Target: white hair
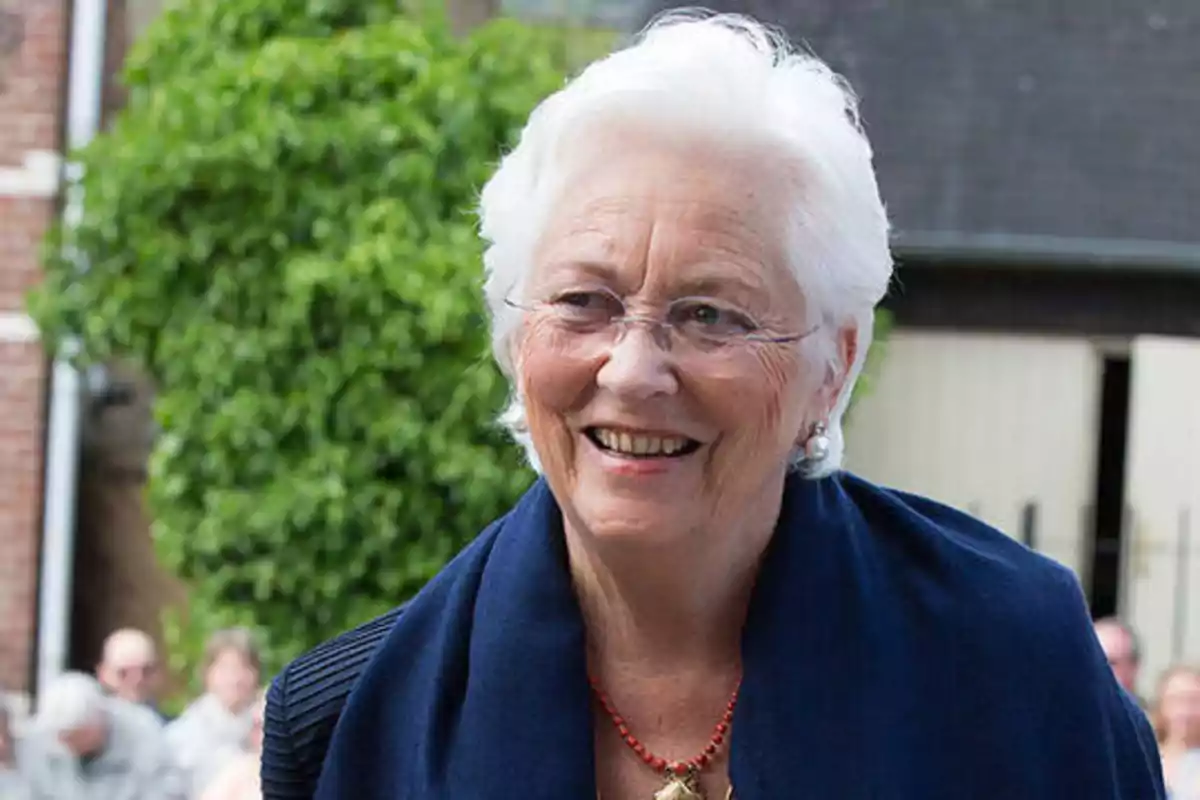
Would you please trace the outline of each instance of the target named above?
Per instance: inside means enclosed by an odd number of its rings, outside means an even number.
[[[80,672],[66,672],[49,683],[40,695],[35,722],[37,727],[50,733],[56,734],[82,727],[103,720],[106,712],[107,700],[98,681],[91,676]]]
[[[799,448],[793,463],[813,478],[838,469],[845,451],[841,420],[871,342],[875,307],[885,294],[892,274],[887,215],[879,196],[870,147],[858,118],[857,98],[841,78],[816,57],[793,49],[783,35],[747,17],[690,10],[670,12],[656,19],[629,46],[593,64],[534,110],[518,141],[481,193],[481,234],[485,242],[485,294],[492,316],[493,351],[501,368],[514,384],[512,400],[500,418],[537,469],[539,463],[530,439],[513,358],[513,340],[521,316],[504,302],[522,290],[538,238],[555,202],[566,187],[568,161],[590,134],[620,121],[634,120],[674,140],[684,133],[727,147],[754,147],[778,164],[793,188],[786,247],[790,266],[820,327],[805,343],[804,353],[832,376],[832,367],[846,368],[846,381],[826,422],[831,447],[820,461],[807,461]],[[858,349],[852,365],[838,365],[837,332],[847,325],[858,329]]]

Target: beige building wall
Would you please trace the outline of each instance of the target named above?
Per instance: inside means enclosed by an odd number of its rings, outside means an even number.
[[[1131,416],[1126,478],[1126,500],[1132,519],[1123,572],[1122,612],[1142,634],[1146,644],[1142,690],[1150,691],[1159,673],[1174,660],[1200,661],[1200,341],[1146,337],[1134,342],[1132,359]]]
[[[1080,573],[1088,553],[1086,527],[1094,490],[1102,356],[1086,339],[896,331],[887,344],[887,353],[871,393],[855,408],[848,432],[847,468],[871,480],[925,495],[975,514],[1013,536],[1019,536],[1023,506],[1030,502],[1038,503],[1038,549]]]

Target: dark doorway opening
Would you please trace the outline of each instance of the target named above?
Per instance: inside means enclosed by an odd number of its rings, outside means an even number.
[[[1092,542],[1088,581],[1091,611],[1094,617],[1115,615],[1118,611],[1126,515],[1125,510],[1125,476],[1130,399],[1131,362],[1128,356],[1107,356],[1103,363],[1100,412],[1098,466],[1096,476],[1095,497],[1091,536]]]

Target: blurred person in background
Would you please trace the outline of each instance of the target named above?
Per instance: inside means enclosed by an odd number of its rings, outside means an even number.
[[[158,708],[158,697],[162,683],[162,674],[156,645],[149,635],[137,629],[125,628],[113,632],[104,642],[101,660],[96,669],[96,676],[105,690],[112,695],[131,703],[143,705],[152,710],[165,722],[166,718]]]
[[[167,742],[185,778],[189,798],[198,798],[225,766],[244,753],[253,728],[255,699],[261,688],[261,655],[253,634],[246,629],[234,628],[216,632],[207,643],[202,671],[205,692],[166,728]]]
[[[26,800],[31,797],[29,788],[17,762],[17,743],[14,737],[7,703],[0,693],[0,800]]]
[[[1159,681],[1151,714],[1162,758],[1164,778],[1172,800],[1200,800],[1200,669],[1190,666],[1178,665],[1168,669]]]
[[[40,695],[37,712],[22,752],[22,771],[26,773],[34,798],[61,800],[176,800],[181,797],[179,784],[163,741],[161,726],[149,709],[106,695],[97,680],[83,673],[71,672],[57,677]]]
[[[1138,683],[1141,660],[1141,651],[1139,639],[1132,628],[1115,617],[1106,617],[1094,622],[1094,628],[1110,667],[1119,684],[1144,706],[1138,692]]]
[[[260,771],[263,736],[263,718],[265,707],[265,693],[260,693],[253,710],[253,724],[246,743],[245,752],[241,753],[223,769],[204,792],[200,800],[262,800]]]

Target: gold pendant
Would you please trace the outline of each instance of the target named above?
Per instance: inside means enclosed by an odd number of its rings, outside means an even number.
[[[683,775],[672,775],[665,786],[655,793],[653,800],[705,800],[705,796],[700,788],[694,772]]]

